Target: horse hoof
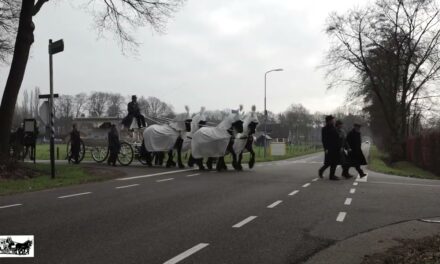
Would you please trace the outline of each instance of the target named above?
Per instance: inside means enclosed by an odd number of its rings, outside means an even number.
[[[180,165],[179,166],[180,169],[184,169],[186,167],[182,164]]]

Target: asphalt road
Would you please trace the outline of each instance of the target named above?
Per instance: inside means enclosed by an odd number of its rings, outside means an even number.
[[[396,177],[369,172],[366,180],[349,180],[333,181],[317,179],[317,171],[322,161],[322,154],[289,160],[258,164],[255,169],[237,173],[230,171],[224,173],[154,169],[134,165],[126,169],[127,177],[116,180],[24,194],[0,197],[0,235],[35,235],[35,259],[0,259],[0,263],[113,263],[141,263],[145,264],[166,263],[199,263],[203,264],[232,263],[254,264],[301,263],[315,253],[328,246],[357,234],[402,221],[440,216],[440,182]]]

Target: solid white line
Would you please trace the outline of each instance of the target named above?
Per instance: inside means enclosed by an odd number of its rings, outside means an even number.
[[[117,189],[121,189],[128,188],[132,187],[139,186],[139,184],[131,184],[133,185],[119,186],[114,188]]]
[[[292,192],[288,195],[291,196],[296,195],[299,191],[300,190],[296,190]]]
[[[116,179],[116,180],[121,181],[137,179],[142,178],[147,178],[152,177],[165,175],[178,173],[182,172],[195,171],[195,169],[187,169],[185,170],[177,170],[164,172],[151,174],[138,176],[129,177],[121,178]]]
[[[235,228],[239,228],[252,221],[258,217],[256,216],[251,216],[247,218],[236,224],[231,227]]]
[[[277,201],[266,207],[269,208],[273,208],[280,204],[281,203],[283,202],[280,200],[278,201]]]
[[[201,250],[209,245],[210,244],[205,243],[201,243],[197,245],[190,249],[165,262],[163,263],[166,264],[175,264],[179,262]]]
[[[319,180],[319,179],[320,178],[316,178],[311,181],[315,182]]]
[[[68,198],[73,197],[85,195],[93,193],[91,192],[83,192],[85,193],[80,193],[68,195],[57,197],[60,199]]]
[[[159,182],[157,183],[162,182],[171,181],[175,179],[173,178],[169,178],[167,179],[158,180],[155,182]]]
[[[358,182],[354,182],[353,184],[354,186],[358,186],[359,183]]]
[[[352,202],[352,198],[346,198],[344,205],[351,205]]]
[[[355,190],[357,189],[353,188],[351,189],[350,190],[350,194],[353,194],[357,191]]]
[[[309,187],[311,184],[309,183],[304,184],[302,187],[305,188]]]
[[[346,212],[340,212],[337,217],[336,221],[339,222],[343,222],[347,214]]]
[[[0,206],[0,209],[3,209],[13,207],[21,206],[23,204],[14,204],[10,205]]]
[[[190,177],[199,176],[200,174],[201,173],[197,173],[195,174],[191,174],[186,176],[186,177]]]
[[[415,186],[428,187],[440,187],[440,184],[436,185],[422,184],[418,184],[402,183],[398,183],[386,182],[376,181],[372,181],[368,183],[380,184],[383,184],[398,185]]]

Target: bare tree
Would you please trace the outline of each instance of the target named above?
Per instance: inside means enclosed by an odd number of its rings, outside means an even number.
[[[17,99],[24,76],[31,46],[34,41],[34,33],[35,25],[32,18],[39,13],[48,0],[0,0],[0,56],[4,56],[5,51],[11,51],[14,35],[16,35],[11,64],[0,107],[0,119],[3,122],[0,128],[0,156],[4,158],[9,155],[9,135]],[[150,25],[156,30],[162,30],[167,19],[171,14],[177,10],[184,0],[110,0],[100,1],[90,0],[89,3],[94,10],[100,10],[96,14],[97,28],[104,30],[112,30],[120,40],[121,44],[128,43],[137,43],[128,29],[146,25]],[[18,23],[12,22],[12,19],[18,19]],[[15,26],[17,23],[16,34],[14,34]]]
[[[73,117],[74,101],[74,97],[70,95],[60,95],[60,97],[59,98],[55,100],[55,116],[59,119],[72,119]]]
[[[121,94],[117,93],[115,94],[109,94],[108,99],[108,104],[107,115],[110,117],[121,117],[123,114],[123,104],[125,103],[125,99]]]
[[[78,93],[80,94],[76,94],[74,100],[74,116],[77,118],[81,116],[84,112],[84,109],[87,103],[88,98],[86,93]]]
[[[102,117],[105,112],[106,112],[108,101],[109,96],[107,93],[99,92],[94,92],[89,96],[87,105],[88,111],[90,116],[95,117]]]
[[[440,35],[440,10],[435,0],[377,0],[374,4],[362,9],[351,10],[344,15],[331,14],[328,20],[327,32],[333,42],[327,54],[328,75],[331,79],[331,86],[343,83],[349,83],[353,93],[358,96],[373,98],[377,103],[393,141],[387,144],[395,146],[390,152],[394,160],[403,159],[407,134],[408,114],[421,93],[429,93],[429,84],[436,80],[440,77],[440,51],[439,47]]]
[[[141,109],[141,110],[145,116],[154,118],[159,117],[169,117],[175,114],[174,113],[172,106],[166,103],[155,97],[149,97],[145,99],[144,97],[141,97],[139,101],[139,105]]]

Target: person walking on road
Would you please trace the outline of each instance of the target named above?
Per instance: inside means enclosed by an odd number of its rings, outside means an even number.
[[[353,177],[353,176],[349,174],[348,154],[347,154],[350,148],[347,142],[346,137],[346,133],[343,127],[343,123],[341,120],[337,120],[336,123],[336,128],[338,132],[339,137],[340,155],[340,164],[343,170],[342,175],[344,178],[348,179]]]
[[[68,159],[69,164],[73,159],[74,163],[75,164],[79,164],[79,155],[81,148],[81,142],[80,133],[77,129],[76,123],[72,125],[72,130],[70,134],[71,149],[71,153]]]
[[[335,126],[335,118],[330,115],[325,117],[326,125],[322,129],[322,141],[325,153],[324,165],[319,169],[319,177],[323,179],[323,174],[326,169],[330,166],[330,173],[329,180],[340,180],[335,175],[336,168],[340,161],[340,149],[341,149],[338,131]]]
[[[361,168],[362,165],[367,165],[367,162],[364,155],[362,151],[361,145],[362,145],[360,129],[361,129],[361,125],[359,124],[354,124],[354,126],[352,130],[348,133],[347,138],[347,142],[350,148],[349,154],[349,158],[350,164],[351,166],[355,167],[361,178],[366,176],[367,175]],[[346,171],[348,172],[349,167]]]
[[[110,154],[108,159],[107,162],[108,165],[116,166],[116,161],[120,150],[120,146],[119,135],[115,125],[113,123],[110,130],[108,134],[108,146]]]

